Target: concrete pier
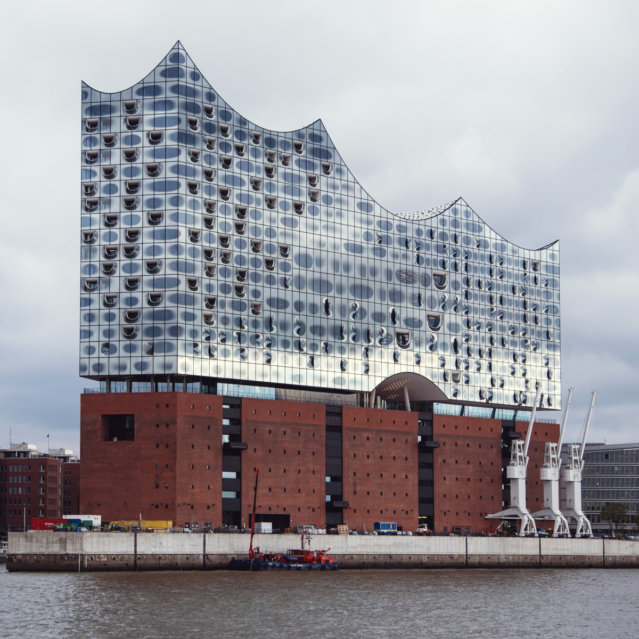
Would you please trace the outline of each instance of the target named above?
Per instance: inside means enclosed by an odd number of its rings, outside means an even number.
[[[409,536],[317,535],[312,537],[311,549],[328,549],[342,568],[481,568],[546,567],[604,568],[639,567],[639,542],[608,539],[556,539],[550,538]],[[7,569],[11,571],[103,571],[202,570],[225,569],[233,557],[247,557],[249,538],[246,534],[130,533],[71,533],[32,531],[23,533],[10,533]],[[255,535],[254,545],[270,552],[285,552],[300,545],[300,535],[287,534]]]

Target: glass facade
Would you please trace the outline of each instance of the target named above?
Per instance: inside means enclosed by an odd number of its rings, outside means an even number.
[[[584,453],[584,467],[582,473],[582,497],[584,514],[591,520],[594,529],[601,531],[609,530],[609,522],[600,520],[601,507],[609,503],[619,503],[626,507],[628,514],[636,530],[639,499],[639,444],[621,444],[615,445],[591,444],[586,446]]]
[[[80,376],[98,380],[194,379],[343,392],[370,392],[392,375],[413,374],[431,381],[441,392],[439,400],[530,407],[536,381],[542,382],[543,408],[560,408],[559,244],[555,243],[534,251],[516,246],[493,231],[462,199],[430,210],[404,214],[385,210],[357,183],[319,120],[295,132],[274,132],[247,121],[219,96],[178,43],[147,77],[127,90],[110,94],[82,85],[81,185]]]

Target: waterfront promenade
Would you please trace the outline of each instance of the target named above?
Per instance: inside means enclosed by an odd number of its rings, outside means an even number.
[[[592,568],[639,567],[639,542],[604,539],[432,536],[314,535],[311,540],[311,549],[328,549],[342,568],[483,568],[556,567]],[[246,557],[250,538],[243,534],[131,533],[69,533],[32,531],[24,533],[10,533],[7,569],[13,571],[88,571],[202,570],[225,569],[232,557]],[[300,535],[287,534],[255,535],[254,545],[266,551],[280,553],[300,546]]]

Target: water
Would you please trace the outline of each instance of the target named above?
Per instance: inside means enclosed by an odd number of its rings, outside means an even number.
[[[10,573],[0,567],[0,637],[79,637],[109,639],[118,637],[155,638],[191,637],[220,639],[241,637],[334,638],[417,637],[489,639],[534,636],[570,638],[607,637],[635,639],[639,634],[639,570],[571,569],[341,571],[300,573],[175,572],[143,573]]]

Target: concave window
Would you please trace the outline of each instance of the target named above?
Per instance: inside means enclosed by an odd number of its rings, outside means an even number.
[[[129,210],[133,210],[137,208],[138,201],[137,197],[134,197],[127,196],[123,197],[123,204],[125,208]]]
[[[199,184],[197,181],[193,181],[189,180],[188,182],[187,180],[187,186],[190,194],[195,195],[197,195],[199,191]]]
[[[302,141],[295,141],[294,140],[293,145],[295,152],[299,154],[303,153],[304,147],[304,145]]]
[[[85,154],[85,163],[88,164],[93,164],[98,161],[99,153],[96,151],[86,151]]]
[[[230,134],[230,128],[228,124],[221,124],[220,123],[219,128],[220,133],[223,137],[228,138]]]
[[[286,258],[285,259],[290,257],[290,247],[287,245],[280,245],[279,247],[279,251],[282,258]]]
[[[98,279],[96,278],[86,278],[84,281],[84,290],[88,292],[91,292],[97,290],[98,284]]]
[[[281,153],[280,157],[281,163],[284,166],[289,166],[291,161],[291,157],[292,157],[290,153]]]
[[[150,225],[157,225],[161,223],[163,219],[163,211],[149,211],[147,214],[147,220]]]
[[[438,331],[441,327],[441,316],[434,314],[427,314],[427,321],[430,331]]]
[[[161,167],[162,166],[158,163],[150,163],[146,165],[146,170],[147,174],[151,177],[156,177],[160,175]]]
[[[265,258],[265,268],[270,271],[274,270],[275,263],[273,258]]]
[[[146,260],[145,267],[148,272],[152,274],[158,273],[161,269],[161,260]]]
[[[158,130],[152,130],[147,133],[148,142],[152,145],[157,145],[161,143],[163,138],[163,132]]]
[[[125,288],[130,291],[135,290],[139,287],[139,285],[140,281],[138,277],[129,277],[125,279]]]
[[[313,202],[317,202],[319,199],[319,190],[317,189],[309,189],[308,193],[309,199]]]
[[[244,222],[235,222],[235,232],[239,235],[243,235],[245,234],[246,226]]]
[[[209,167],[205,167],[203,170],[203,174],[205,178],[208,182],[212,182],[214,179],[216,174],[216,170],[213,168]]]
[[[139,116],[130,116],[125,119],[125,124],[127,129],[130,130],[136,130],[140,124],[140,120]]]
[[[253,316],[257,316],[261,315],[262,309],[262,304],[259,302],[253,302],[251,305],[251,313]]]
[[[110,227],[114,227],[118,222],[118,215],[114,213],[109,213],[104,215],[104,222],[105,226]]]
[[[215,259],[215,252],[213,248],[207,247],[203,249],[204,258],[208,261],[214,261]]]
[[[262,133],[257,131],[253,131],[251,134],[251,139],[252,143],[258,145],[261,141],[262,137]]]
[[[85,130],[88,132],[94,132],[98,129],[99,123],[99,119],[95,118],[90,118],[85,121]]]
[[[123,107],[126,113],[131,114],[136,113],[137,109],[137,101],[133,99],[134,100],[127,100],[123,101]]]
[[[193,116],[189,116],[187,119],[188,124],[190,129],[196,132],[199,128],[199,122],[198,118]]]
[[[199,288],[198,279],[193,277],[191,278],[187,278],[187,284],[190,290],[193,291],[197,291]]]
[[[190,149],[189,152],[189,156],[191,161],[195,163],[196,162],[198,162],[200,158],[201,152],[199,149]]]
[[[95,183],[89,182],[85,183],[83,183],[83,191],[85,196],[90,196],[95,195],[96,191],[96,187]]]
[[[231,193],[231,189],[227,187],[220,187],[219,192],[220,196],[223,200],[227,201],[230,199]]]
[[[134,148],[126,148],[128,149],[123,149],[123,156],[126,162],[133,162],[137,160],[138,156],[138,149]]]
[[[139,238],[139,229],[126,229],[125,236],[127,241],[132,242],[136,242]]]
[[[112,307],[116,306],[118,299],[118,295],[113,293],[108,293],[103,296],[103,305],[108,308],[112,308]]]
[[[221,247],[226,248],[230,247],[230,236],[226,235],[220,235],[218,239],[219,239],[219,243]]]
[[[411,336],[409,331],[404,331],[396,330],[396,342],[399,347],[404,349],[409,347],[411,342]]]
[[[446,287],[447,281],[447,275],[444,273],[433,273],[433,282],[436,288],[442,290]]]
[[[127,193],[133,194],[138,192],[137,191],[139,190],[140,182],[139,180],[130,180],[126,181],[126,189]]]
[[[318,176],[314,174],[308,174],[307,178],[310,186],[313,187],[317,186],[318,182]]]
[[[221,262],[224,264],[230,264],[232,260],[232,252],[229,250],[223,250],[221,253]]]
[[[105,258],[109,259],[113,259],[116,258],[118,251],[118,246],[113,245],[109,245],[104,247],[104,254]]]
[[[210,310],[214,310],[216,308],[217,304],[217,297],[215,296],[205,296],[205,307]]]
[[[83,242],[87,244],[94,244],[97,238],[97,233],[94,231],[83,231]]]
[[[211,119],[213,118],[215,113],[214,106],[210,104],[204,104],[203,107],[204,113],[207,118]]]
[[[236,217],[242,220],[246,218],[247,212],[247,207],[238,205],[235,208]]]
[[[115,144],[116,140],[116,138],[115,134],[109,133],[107,133],[102,136],[104,146],[108,148],[112,148]]]
[[[266,199],[266,204],[268,209],[275,209],[277,201],[277,198],[274,196],[266,196],[265,201]]]
[[[236,155],[242,158],[245,154],[245,145],[242,143],[235,143],[234,147]]]
[[[125,245],[123,248],[123,252],[125,257],[131,259],[136,257],[138,253],[138,246],[134,245]]]
[[[94,211],[97,209],[99,202],[98,198],[89,198],[85,200],[85,211],[90,212]]]
[[[116,167],[112,165],[102,166],[102,173],[104,178],[107,179],[113,179],[116,175]]]
[[[269,178],[274,178],[275,174],[275,167],[271,165],[266,165],[264,168],[266,177]]]
[[[268,150],[264,152],[266,157],[267,162],[272,164],[275,162],[276,158],[276,152],[271,150]]]
[[[205,140],[206,146],[208,150],[215,150],[217,139],[211,136],[206,136]]]
[[[262,240],[252,239],[251,242],[251,249],[253,253],[260,253],[262,249]]]
[[[254,191],[258,191],[261,189],[262,183],[262,179],[257,177],[251,177],[251,186]]]
[[[326,175],[330,175],[332,171],[332,167],[330,163],[326,162],[322,162],[322,172]]]
[[[125,339],[136,339],[138,332],[137,326],[128,325],[122,325],[122,334]]]
[[[304,210],[304,204],[303,202],[295,201],[293,204],[295,212],[299,215],[303,214]]]
[[[135,309],[127,309],[125,312],[125,321],[128,323],[133,323],[138,321],[139,317],[139,310]]]
[[[162,301],[162,293],[158,292],[149,292],[147,295],[147,301],[148,305],[153,306],[158,306]]]
[[[201,230],[197,229],[189,229],[189,240],[194,243],[195,243],[199,242],[201,233]]]
[[[205,273],[206,277],[214,277],[216,273],[216,266],[211,264],[209,264],[205,266]]]

